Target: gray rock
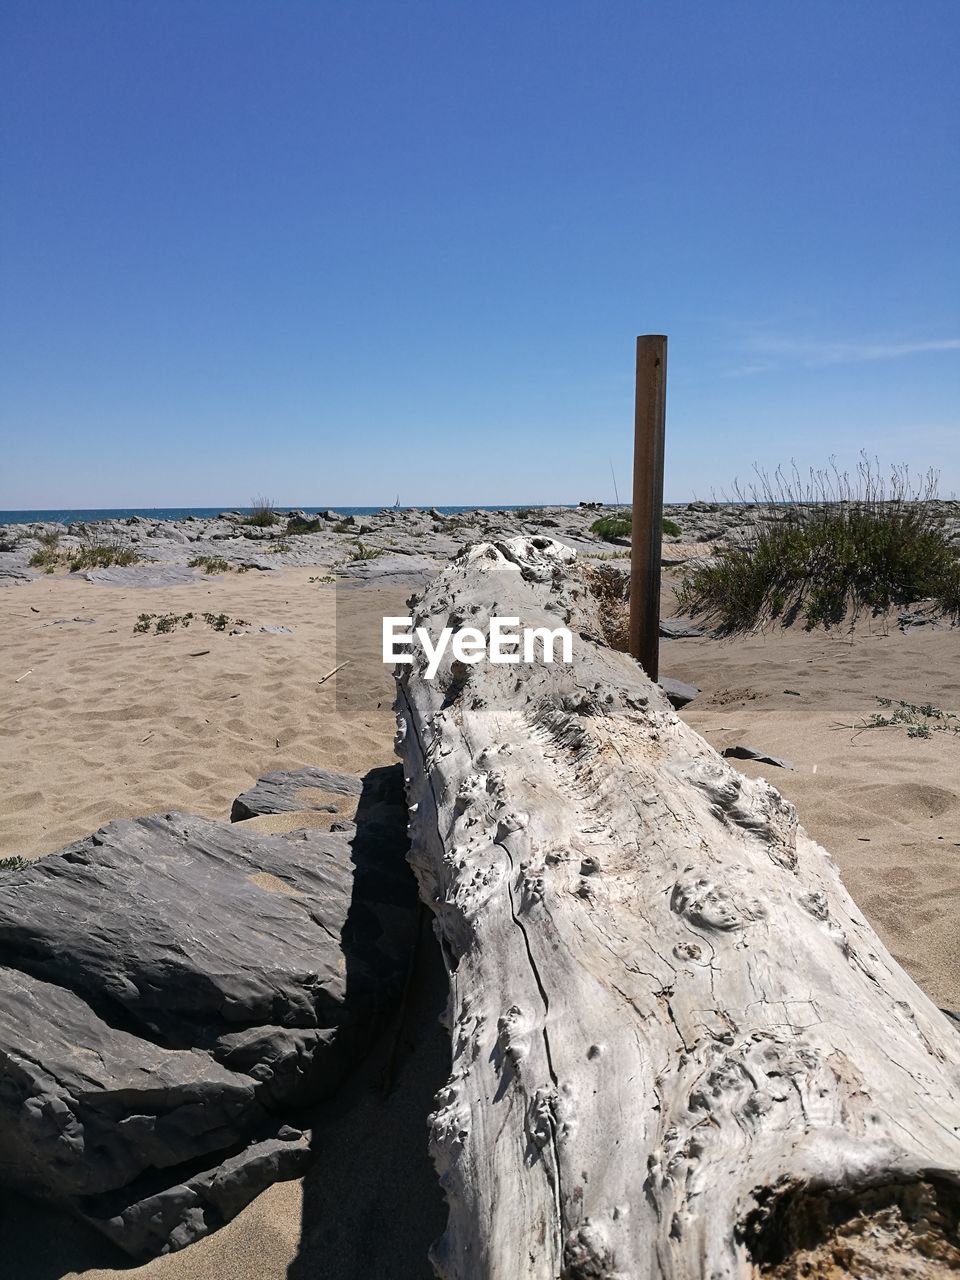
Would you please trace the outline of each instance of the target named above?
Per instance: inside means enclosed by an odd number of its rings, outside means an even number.
[[[912,627],[918,627],[931,625],[936,626],[940,620],[935,614],[929,612],[907,611],[900,614],[897,619],[899,627],[903,631]]]
[[[795,768],[794,764],[786,759],[773,756],[747,745],[736,745],[725,747],[721,753],[724,757],[748,760],[768,764],[790,770]]]
[[[659,632],[661,637],[675,639],[704,637],[707,633],[706,629],[687,618],[660,619]]]
[[[348,835],[309,831],[273,836],[177,813],[112,823],[61,852],[5,873],[0,882],[0,1183],[59,1203],[91,1221],[136,1258],[179,1248],[224,1222],[277,1177],[297,1174],[308,1156],[309,1141],[283,1122],[282,1111],[327,1097],[364,1049],[378,1020],[398,997],[416,928],[417,896],[406,863],[402,778],[395,769],[372,771],[367,780],[332,775],[360,801],[355,829]]]
[[[252,1142],[240,1152],[203,1171],[185,1177],[181,1183],[154,1189],[148,1176],[136,1190],[139,1200],[112,1192],[75,1202],[75,1212],[128,1252],[144,1258],[176,1251],[199,1239],[232,1218],[273,1182],[293,1178],[305,1171],[311,1158],[310,1135],[283,1125],[277,1135]],[[138,1246],[134,1252],[130,1247],[134,1240]]]
[[[0,581],[5,581],[9,583],[16,583],[29,582],[35,580],[39,575],[27,569],[13,565],[6,566],[0,563]]]
[[[170,564],[138,564],[129,566],[114,566],[84,571],[83,576],[88,582],[111,586],[160,588],[170,586],[188,585],[212,580],[208,576],[186,566]]]
[[[157,527],[150,536],[164,539],[182,545],[189,543],[191,539],[186,531],[178,528],[176,524],[166,523]]]
[[[673,707],[679,709],[688,704],[698,696],[700,692],[699,688],[679,680],[668,677],[661,676],[658,682]]]
[[[244,1128],[262,1124],[265,1116],[256,1100],[254,1079],[238,1075],[194,1049],[170,1050],[106,1022],[80,997],[57,983],[45,982],[17,968],[0,967],[0,1061],[3,1065],[0,1099],[4,1121],[0,1127],[0,1181],[29,1192],[67,1196],[95,1194],[127,1184],[149,1168],[165,1168],[227,1147]]]
[[[256,816],[316,808],[300,794],[308,788],[328,793],[360,796],[362,787],[361,780],[353,775],[338,773],[310,767],[294,771],[269,773],[260,778],[254,786],[237,797],[232,806],[231,822],[241,821]]]
[[[391,553],[378,556],[372,559],[352,561],[338,568],[337,578],[338,586],[347,586],[382,581],[385,585],[408,586],[423,586],[435,576],[440,566],[438,561],[416,554]]]

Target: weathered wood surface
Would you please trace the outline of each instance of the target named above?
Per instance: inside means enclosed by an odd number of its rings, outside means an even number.
[[[518,616],[524,626],[569,625],[575,636],[572,665],[462,665],[446,656],[432,683],[417,647],[413,666],[398,666],[398,743],[409,785],[413,864],[449,964],[452,1071],[432,1119],[432,1152],[450,1205],[448,1227],[432,1256],[437,1273],[452,1280],[605,1277],[725,1278],[758,1275],[948,1275],[960,1262],[956,1231],[960,1180],[960,1036],[890,956],[844,889],[831,859],[798,825],[795,810],[766,781],[745,779],[677,716],[630,657],[605,647],[586,582],[566,548],[540,537],[474,547],[434,581],[414,608],[415,626],[488,626],[489,615]]]

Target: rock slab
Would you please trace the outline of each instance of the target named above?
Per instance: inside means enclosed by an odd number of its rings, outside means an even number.
[[[368,1045],[372,1033],[400,992],[416,927],[416,891],[405,863],[404,821],[387,823],[381,802],[372,836],[364,821],[363,782],[352,780],[361,805],[350,835],[314,830],[271,836],[178,813],[114,822],[60,852],[0,876],[0,1184],[55,1201],[86,1218],[137,1259],[180,1248],[225,1222],[274,1179],[298,1174],[310,1154],[310,1136],[284,1122],[286,1113],[329,1096]]]

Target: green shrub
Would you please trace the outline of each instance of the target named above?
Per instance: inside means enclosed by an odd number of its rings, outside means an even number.
[[[82,547],[72,554],[69,563],[70,572],[76,572],[91,568],[117,566],[125,567],[139,562],[140,557],[134,549],[116,541],[115,543],[93,543]]]
[[[333,526],[335,532],[342,533],[349,533],[354,531],[354,524],[348,520],[342,520],[337,522]]]
[[[622,538],[630,535],[631,529],[631,517],[627,516],[605,516],[598,519],[591,524],[590,531],[596,534],[605,541],[612,541],[617,538]]]
[[[609,541],[630,536],[632,528],[632,513],[627,513],[623,515],[599,517],[590,527],[590,531],[596,534],[604,540]],[[662,532],[670,536],[679,536],[682,531],[680,526],[673,520],[664,517],[662,524]]]
[[[779,469],[772,480],[760,472],[761,488],[751,490],[752,500],[759,503],[755,538],[747,545],[721,548],[711,564],[691,569],[680,586],[677,599],[681,609],[712,620],[726,633],[756,628],[777,619],[784,626],[800,621],[808,629],[834,626],[867,610],[876,615],[891,607],[939,597],[945,611],[957,614],[957,586],[960,576],[957,558],[929,504],[936,495],[936,474],[929,472],[919,489],[913,488],[907,468],[893,468],[888,487],[875,464],[864,456],[853,479],[835,468],[811,473],[808,483],[801,482],[795,470],[789,478]]]
[[[61,552],[55,548],[47,547],[41,547],[30,556],[29,565],[33,567],[43,567],[47,572],[52,572],[56,565],[60,563],[62,558]]]
[[[57,531],[49,531],[38,535],[37,540],[40,544],[39,549],[32,554],[28,562],[31,567],[43,568],[47,573],[52,573],[57,565],[61,563],[63,555],[59,545],[61,534]]]
[[[29,865],[28,860],[18,855],[14,855],[0,858],[0,871],[14,871],[24,869]]]
[[[278,523],[279,518],[274,508],[274,501],[261,496],[253,499],[250,512],[242,521],[245,525],[259,527],[270,527]]]

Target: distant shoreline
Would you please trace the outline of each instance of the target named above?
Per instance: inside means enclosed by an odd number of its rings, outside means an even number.
[[[46,509],[0,510],[0,525],[15,524],[54,523],[68,524],[80,522],[91,523],[139,516],[159,521],[178,521],[192,518],[209,519],[227,511],[249,514],[252,507],[222,506],[191,508],[184,507],[81,509]],[[535,509],[548,506],[577,508],[577,503],[539,503],[524,504],[482,504],[402,506],[396,509],[391,506],[361,506],[276,504],[277,512],[302,511],[309,515],[332,509],[341,515],[373,515],[385,510],[413,511],[418,510],[436,510],[445,515],[481,510],[486,511],[505,511]]]

